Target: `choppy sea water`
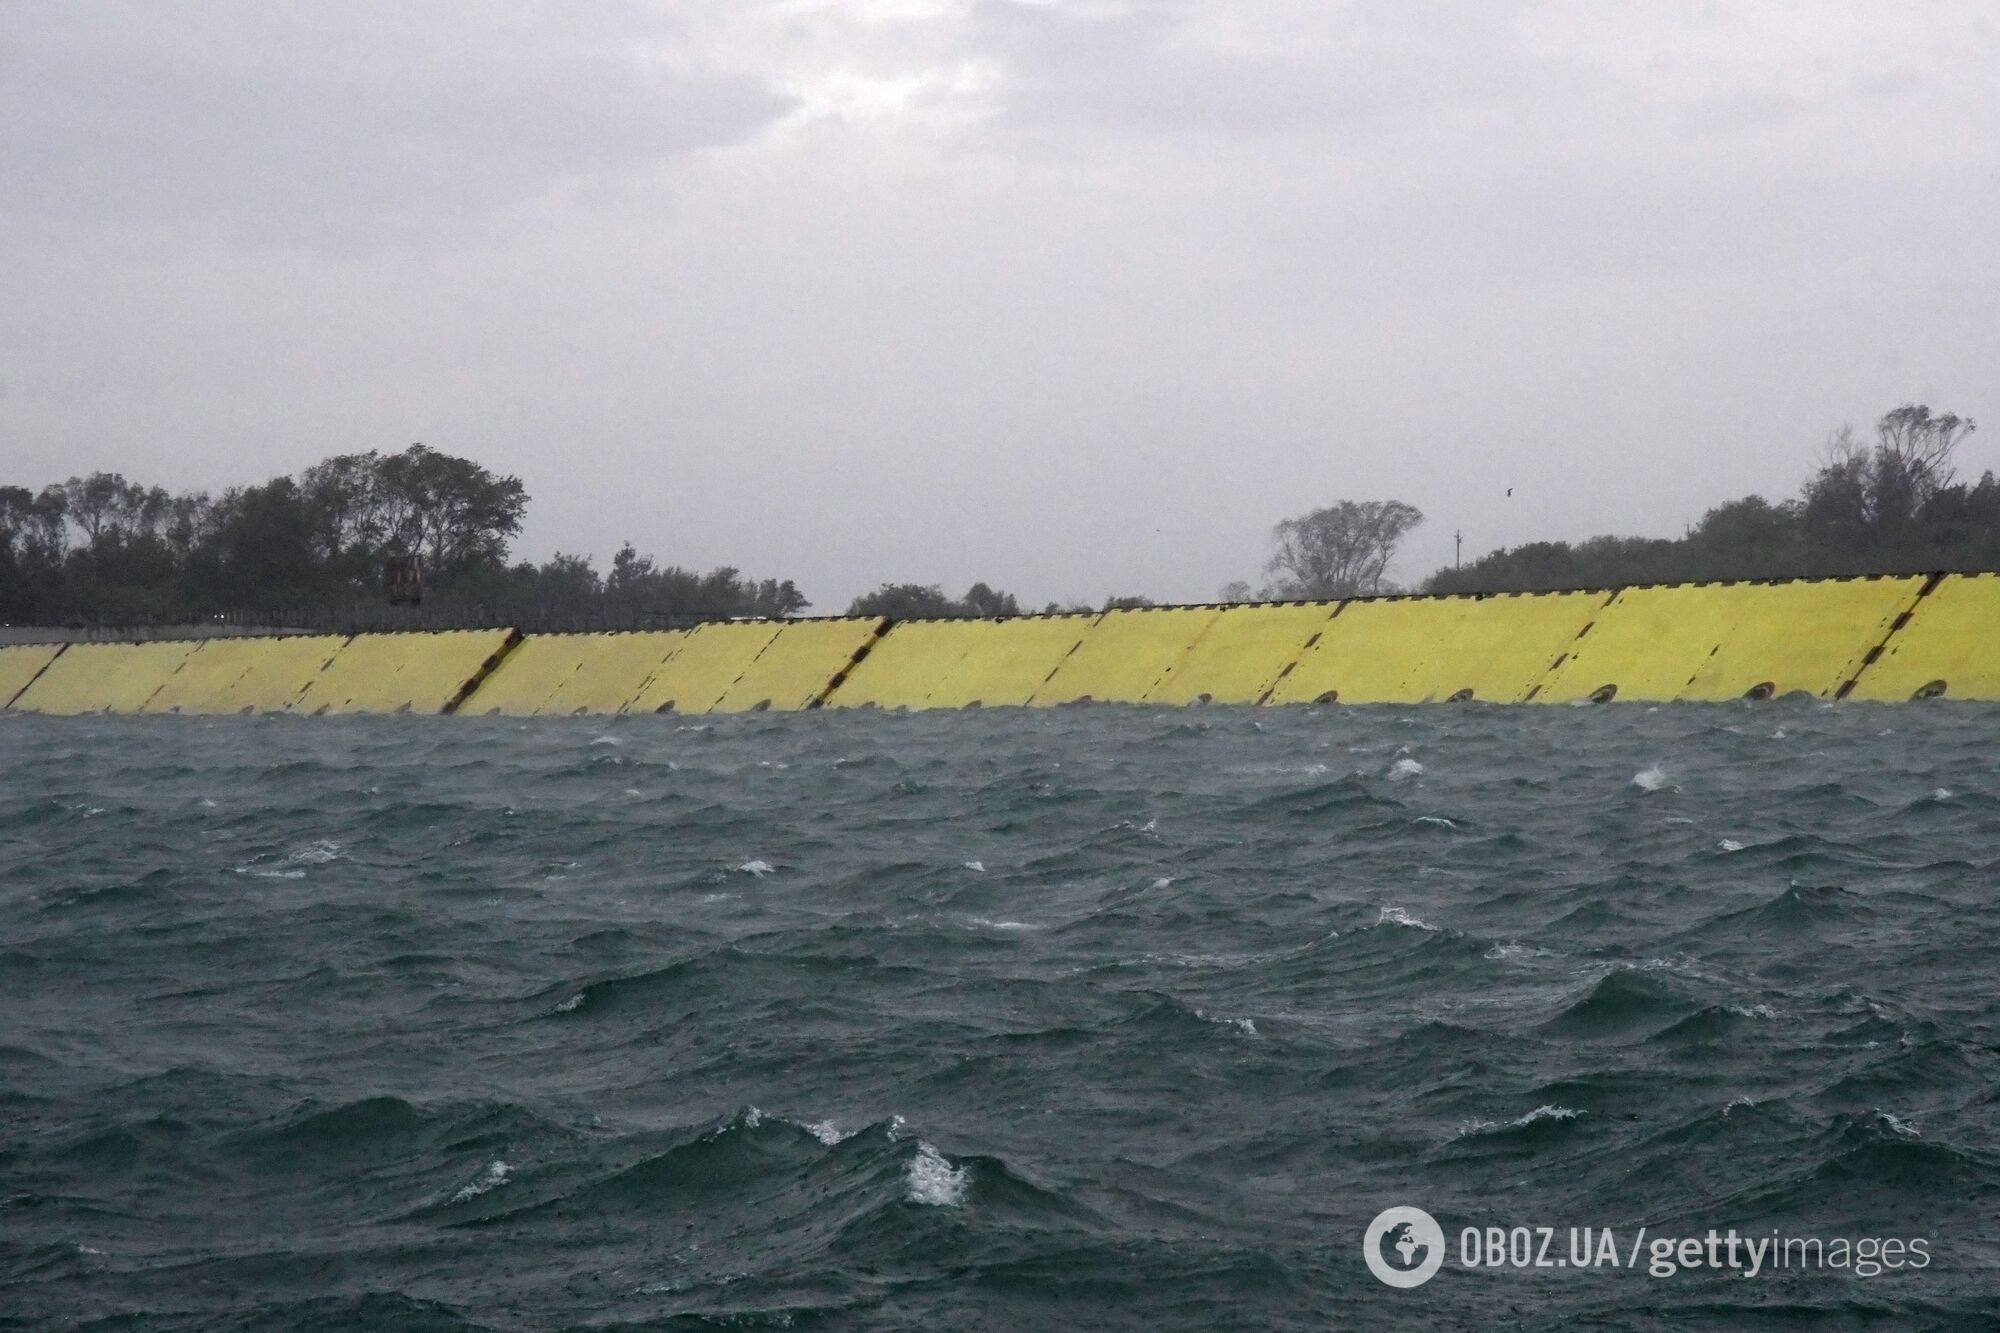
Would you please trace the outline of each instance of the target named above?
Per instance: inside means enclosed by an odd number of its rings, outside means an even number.
[[[1139,710],[606,719],[0,719],[0,1327],[105,1329],[1003,1328],[1985,1327],[2000,1299],[2000,905],[2000,709],[1776,704],[1713,707]],[[1616,1234],[1928,1238],[1930,1263],[1887,1273],[1467,1269],[1456,1261],[1462,1226],[1611,1227]],[[1392,1290],[1363,1265],[1362,1228],[1399,1203],[1435,1214],[1454,1258],[1424,1287]]]

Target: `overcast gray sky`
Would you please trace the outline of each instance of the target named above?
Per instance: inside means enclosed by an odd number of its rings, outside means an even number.
[[[1510,3],[1506,0],[722,0],[707,4],[0,0],[0,480],[36,485],[100,467],[181,489],[263,479],[337,452],[422,441],[522,476],[533,498],[521,553],[610,552],[625,538],[671,562],[796,578],[823,612],[883,580],[999,584],[1034,602],[1129,592],[1196,600],[1259,572],[1275,520],[1339,498],[1403,498],[1429,516],[1392,573],[1410,582],[1466,550],[1607,531],[1672,535],[1721,498],[1794,492],[1828,431],[1912,399],[1987,420],[1962,463],[2000,468],[2000,12],[1991,0]]]

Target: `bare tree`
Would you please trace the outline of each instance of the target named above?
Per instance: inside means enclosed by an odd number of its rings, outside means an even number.
[[[1344,501],[1279,523],[1273,530],[1275,549],[1266,570],[1276,578],[1271,591],[1286,597],[1328,599],[1381,592],[1385,571],[1403,537],[1424,519],[1417,508],[1397,500],[1360,502]]]
[[[1885,414],[1877,423],[1879,469],[1893,472],[1905,480],[1915,506],[1923,504],[1953,482],[1954,474],[1950,458],[1965,435],[1976,429],[1974,421],[1949,413],[1933,416],[1926,405],[1906,404]]]

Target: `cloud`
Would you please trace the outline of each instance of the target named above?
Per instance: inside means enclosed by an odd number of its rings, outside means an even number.
[[[1912,399],[1991,420],[1996,330],[1976,295],[1999,285],[1996,39],[1987,4],[1445,0],[758,0],[713,4],[109,4],[14,6],[0,32],[0,449],[29,484],[99,465],[179,487],[258,477],[343,450],[427,442],[523,475],[533,496],[524,552],[611,551],[626,537],[667,560],[799,578],[823,610],[884,579],[1003,584],[1032,600],[1133,591],[1194,598],[1260,570],[1273,521],[1340,498],[1404,498],[1430,515],[1398,577],[1498,544],[1609,531],[1672,533],[1721,498],[1794,488],[1827,429]],[[2000,437],[1973,436],[1966,470],[2000,463]]]
[[[0,42],[0,177],[22,184],[0,199],[0,214],[18,225],[173,228],[234,243],[346,248],[447,242],[495,212],[580,184],[613,179],[700,149],[744,141],[791,110],[793,102],[741,73],[714,70],[676,50],[672,31],[567,29],[546,9],[497,6],[447,11],[400,5],[275,6],[258,3],[185,7],[77,3],[14,10]]]

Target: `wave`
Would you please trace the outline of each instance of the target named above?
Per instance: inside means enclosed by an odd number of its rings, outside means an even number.
[[[1613,968],[1541,1026],[1541,1030],[1558,1036],[1591,1040],[1613,1040],[1650,1034],[1685,1018],[1701,1006],[1657,971],[1622,966]]]

